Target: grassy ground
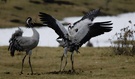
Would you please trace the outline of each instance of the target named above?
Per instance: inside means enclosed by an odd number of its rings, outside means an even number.
[[[75,68],[76,72],[71,74],[71,73],[54,73],[58,71],[59,71],[60,61],[60,57],[62,53],[62,48],[57,48],[43,47],[39,47],[33,50],[33,53],[31,59],[34,72],[34,75],[29,75],[30,71],[30,69],[28,63],[28,58],[26,58],[26,61],[24,65],[24,73],[23,75],[19,75],[21,67],[21,61],[24,55],[25,54],[22,54],[16,53],[15,57],[11,57],[8,51],[7,52],[7,47],[0,47],[0,79],[134,79],[135,77],[135,68],[134,70],[135,64],[135,57],[120,55],[114,55],[110,49],[111,48],[80,48],[80,54],[74,54],[74,60]],[[65,72],[69,72],[68,71],[71,67],[71,65],[68,56],[68,63]]]
[[[103,15],[116,15],[122,13],[130,12],[134,12],[135,10],[135,1],[133,0],[109,0],[112,2],[109,2],[107,6],[106,2],[107,0],[73,0],[55,0],[55,2],[51,4],[43,2],[43,0],[11,0],[7,0],[7,3],[5,3],[1,0],[0,1],[0,26],[1,28],[8,27],[15,27],[23,25],[25,25],[25,21],[28,16],[29,16],[33,17],[34,21],[40,22],[39,21],[38,13],[41,12],[45,12],[50,14],[54,16],[55,18],[59,19],[63,19],[64,17],[75,16],[82,16],[82,15],[90,10],[98,8],[101,8],[102,14]]]

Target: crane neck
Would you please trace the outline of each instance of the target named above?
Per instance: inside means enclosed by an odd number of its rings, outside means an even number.
[[[39,40],[39,34],[35,28],[32,28],[33,34],[33,36],[32,37]]]

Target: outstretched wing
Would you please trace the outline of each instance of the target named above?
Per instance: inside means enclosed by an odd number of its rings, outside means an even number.
[[[112,29],[112,27],[108,27],[114,23],[111,23],[111,21],[107,21],[105,22],[97,22],[92,25],[90,25],[90,34],[89,32],[90,36],[90,37],[94,37],[105,33],[106,32],[110,32]]]
[[[89,19],[89,20],[93,21],[94,19],[100,11],[100,9],[96,9],[92,11],[90,11],[87,13],[79,20],[73,24],[73,27],[78,23],[83,20],[85,19]]]
[[[78,31],[72,40],[73,43],[79,44],[79,46],[81,46],[93,37],[103,34],[106,32],[110,32],[112,29],[113,28],[109,26],[112,25],[111,21],[107,21],[105,22],[99,22],[91,24],[87,26],[85,26],[82,28],[78,30]]]
[[[50,15],[45,13],[40,12],[40,16],[39,14],[41,21],[42,21],[44,25],[46,25],[51,28],[58,34],[60,38],[67,39],[68,37],[68,33],[66,29],[64,27],[58,20],[54,18]]]
[[[87,25],[92,23],[93,19],[96,17],[100,10],[101,9],[96,9],[92,11],[91,11],[86,14],[78,21],[74,23],[72,28],[71,29],[71,33],[73,34],[77,32],[77,31],[83,27],[87,26]]]

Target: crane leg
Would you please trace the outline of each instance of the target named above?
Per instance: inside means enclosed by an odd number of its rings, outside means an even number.
[[[61,59],[60,70],[61,72],[62,66],[62,62],[64,57],[64,53],[61,57]]]
[[[62,65],[63,59],[65,56],[65,64],[63,70],[64,70],[67,64],[67,47],[65,47],[64,50],[64,52],[61,58],[61,59],[60,71],[62,71]]]
[[[33,75],[33,71],[31,63],[31,56],[29,56],[29,65],[31,69],[31,75]]]
[[[24,61],[27,55],[27,53],[22,60],[22,66],[21,73],[19,74],[23,74],[23,71]]]
[[[29,54],[29,65],[31,69],[31,75],[33,75],[33,71],[31,63],[31,57],[32,51],[30,49]]]
[[[63,72],[64,71],[67,64],[67,55],[65,55],[65,64],[63,68]]]
[[[71,54],[70,60],[71,58],[72,70],[71,68],[72,72],[75,72],[74,67],[74,62],[73,55],[73,51]]]

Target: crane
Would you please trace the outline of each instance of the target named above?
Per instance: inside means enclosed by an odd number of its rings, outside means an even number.
[[[64,49],[63,54],[61,57],[61,60],[60,71],[64,71],[67,64],[67,53],[68,51],[72,53],[71,54],[70,58],[72,66],[71,71],[73,72],[75,71],[74,66],[74,60],[73,55],[75,50],[78,54],[80,52],[78,51],[81,46],[93,37],[103,34],[106,32],[110,32],[112,29],[111,25],[112,25],[111,21],[97,22],[93,22],[94,18],[97,16],[100,11],[100,9],[96,9],[91,11],[90,11],[84,15],[81,19],[74,23],[72,27],[70,24],[67,31],[64,26],[56,19],[50,15],[46,13],[41,12],[39,13],[40,19],[43,23],[40,27],[45,26],[47,26],[53,29],[59,36],[56,40],[57,40]],[[62,70],[63,57],[64,58],[65,56],[65,64]],[[35,25],[37,24],[33,25],[33,27],[37,26]]]
[[[8,49],[10,52],[11,56],[14,56],[15,51],[25,51],[26,53],[22,60],[22,64],[21,73],[19,74],[23,74],[23,71],[24,61],[27,55],[29,56],[29,65],[31,69],[31,74],[33,74],[33,68],[32,70],[31,60],[32,50],[38,45],[39,41],[39,33],[33,28],[31,28],[33,32],[33,35],[30,37],[22,36],[23,32],[21,28],[18,27],[18,30],[15,31],[15,33],[13,33],[9,41],[9,45]],[[26,23],[28,27],[32,27],[32,22],[31,24],[32,18],[28,17],[26,21]]]

